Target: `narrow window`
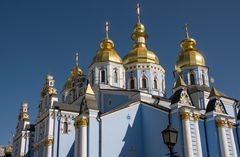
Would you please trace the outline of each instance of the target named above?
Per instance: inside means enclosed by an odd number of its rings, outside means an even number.
[[[142,88],[147,88],[147,80],[144,76],[142,79]]]
[[[95,83],[95,74],[93,69],[91,73],[92,77],[92,85],[96,84]]]
[[[203,85],[207,85],[205,84],[206,82],[205,81],[205,77],[203,73],[202,76]]]
[[[101,82],[104,83],[105,83],[105,70],[101,70]]]
[[[194,73],[191,73],[190,76],[190,83],[191,85],[195,85],[195,78]]]
[[[135,82],[133,77],[131,77],[130,80],[130,89],[134,89],[135,87]]]
[[[63,133],[66,133],[64,134],[68,133],[68,123],[66,122],[64,122],[63,127]]]
[[[118,74],[116,69],[114,72],[114,82],[117,83],[118,81]]]
[[[154,89],[157,89],[157,79],[155,77],[154,82]]]
[[[166,81],[162,80],[162,90],[164,93],[165,89],[165,82]]]

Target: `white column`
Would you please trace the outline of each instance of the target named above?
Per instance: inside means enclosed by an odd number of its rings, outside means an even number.
[[[223,118],[218,117],[220,118],[216,119],[216,123],[218,128],[219,139],[221,155],[222,157],[226,157],[230,155],[229,154],[227,142],[226,132],[225,128],[226,130],[225,126],[226,122],[225,124],[225,119]]]
[[[79,124],[80,122],[80,151],[79,153],[80,157],[87,157],[87,129],[88,121],[86,117],[83,117],[81,118]]]
[[[22,131],[21,134],[21,140],[20,153],[20,157],[24,156],[25,154],[26,138],[25,137],[25,131]]]
[[[184,142],[184,147],[185,157],[191,157],[193,156],[192,141],[191,135],[190,124],[190,113],[188,112],[181,112],[180,117],[181,115],[182,123],[183,130]]]
[[[233,123],[232,120],[229,120],[228,123],[229,130],[231,142],[232,147],[233,157],[237,157],[237,154],[235,141],[232,128],[233,127]]]
[[[196,135],[197,143],[198,157],[202,157],[202,151],[201,142],[200,133],[198,119],[199,121],[199,114],[194,113],[193,118],[194,116],[194,123],[195,131]]]
[[[52,149],[53,139],[47,139],[45,142],[45,148],[46,152],[44,153],[46,153],[46,157],[52,157]]]
[[[76,120],[74,124],[75,130],[75,136],[74,151],[74,157],[79,157],[78,151],[79,147],[79,126],[77,121]]]

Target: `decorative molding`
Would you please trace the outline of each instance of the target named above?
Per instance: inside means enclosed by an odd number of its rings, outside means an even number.
[[[46,145],[52,145],[54,141],[52,140],[54,139],[46,139],[44,143]]]
[[[189,120],[190,118],[190,113],[188,112],[181,112],[180,115],[181,119],[184,120]]]
[[[82,126],[87,126],[88,124],[88,119],[84,117],[82,117],[81,119],[80,117],[79,124]]]
[[[199,114],[194,113],[193,116],[194,121],[198,121],[200,116],[199,115]]]
[[[218,120],[216,120],[216,125],[219,127],[225,127],[226,122],[224,121],[226,120],[220,119]]]
[[[232,121],[228,121],[227,123],[229,128],[232,129],[233,127],[233,122]]]

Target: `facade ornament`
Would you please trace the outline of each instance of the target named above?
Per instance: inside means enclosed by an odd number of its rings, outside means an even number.
[[[226,121],[222,119],[218,119],[217,121],[216,119],[216,125],[219,127],[225,127],[226,122],[224,122]]]
[[[88,124],[88,119],[84,117],[82,117],[79,122],[80,125],[83,126],[87,126]]]
[[[188,112],[181,112],[180,115],[181,119],[184,120],[189,120],[190,118],[190,113]]]
[[[199,115],[199,114],[194,113],[193,116],[194,121],[198,121],[200,116]]]

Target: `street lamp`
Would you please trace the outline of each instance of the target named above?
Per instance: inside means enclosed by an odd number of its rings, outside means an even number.
[[[170,157],[173,157],[173,148],[177,142],[178,132],[176,129],[171,126],[171,125],[172,124],[168,125],[166,129],[162,131],[163,141],[164,139],[164,145],[165,143],[168,147],[170,151]]]

